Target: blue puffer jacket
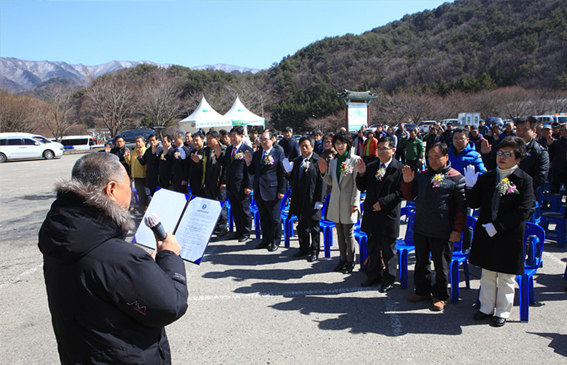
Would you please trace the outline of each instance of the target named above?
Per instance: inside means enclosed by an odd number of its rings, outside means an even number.
[[[463,150],[459,153],[457,153],[455,148],[452,144],[449,149],[449,160],[451,164],[452,168],[456,169],[459,173],[464,174],[464,169],[466,166],[473,165],[475,166],[475,171],[478,172],[483,173],[487,171],[485,167],[480,153],[476,152],[475,148],[468,143]]]

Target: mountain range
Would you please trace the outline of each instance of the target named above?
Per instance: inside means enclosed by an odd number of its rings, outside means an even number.
[[[149,64],[161,67],[168,68],[172,64],[159,64],[149,61],[111,61],[104,64],[93,66],[86,66],[81,64],[73,65],[63,62],[39,61],[27,61],[14,58],[10,58],[0,57],[0,88],[8,91],[12,93],[21,92],[33,89],[45,82],[51,79],[58,78],[68,80],[78,85],[85,86],[89,85],[91,81],[102,75],[115,72],[122,69],[134,67],[141,64]],[[193,70],[220,70],[229,73],[256,73],[261,70],[243,67],[221,64],[192,67]]]

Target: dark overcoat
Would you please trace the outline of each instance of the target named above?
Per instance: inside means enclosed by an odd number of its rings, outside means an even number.
[[[290,214],[297,216],[300,221],[309,219],[314,220],[321,220],[321,209],[315,209],[316,202],[324,203],[325,197],[323,190],[323,180],[320,173],[318,163],[320,157],[314,152],[309,160],[309,168],[300,174],[300,169],[304,159],[301,155],[293,161],[293,169],[289,175],[289,179],[291,187],[291,199]]]
[[[519,168],[518,168],[507,177],[511,183],[515,185],[520,194],[512,193],[500,195],[497,190],[497,186],[500,181],[497,170],[493,170],[481,175],[473,188],[467,188],[465,193],[467,202],[471,208],[476,209],[480,207],[480,213],[475,229],[469,261],[472,264],[491,271],[520,275],[524,273],[525,250],[524,243],[524,236],[525,224],[532,209],[534,197],[531,177]],[[483,225],[492,222],[497,232],[493,237],[489,237]]]
[[[356,180],[358,190],[363,191],[367,191],[365,202],[361,227],[363,232],[377,236],[382,236],[396,239],[399,235],[399,223],[402,195],[401,184],[403,177],[402,173],[403,165],[394,158],[387,168],[384,176],[380,181],[375,177],[380,165],[380,160],[376,160],[366,166],[366,173],[363,175],[358,174]],[[376,202],[380,203],[381,211],[374,211],[373,206]]]

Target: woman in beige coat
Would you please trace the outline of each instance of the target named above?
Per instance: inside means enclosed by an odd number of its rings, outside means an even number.
[[[356,188],[356,162],[360,157],[353,154],[351,150],[352,144],[352,138],[349,132],[340,130],[333,138],[333,144],[337,154],[330,162],[328,166],[324,159],[319,159],[319,167],[325,182],[332,186],[330,199],[326,211],[326,219],[334,222],[337,230],[338,243],[340,254],[340,260],[334,271],[346,273],[351,273],[355,265],[355,253],[356,241],[354,237],[354,225],[357,221],[359,214],[360,191]]]

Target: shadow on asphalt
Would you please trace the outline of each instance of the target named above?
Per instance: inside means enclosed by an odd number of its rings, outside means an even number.
[[[554,352],[563,356],[567,357],[567,335],[555,333],[547,333],[527,332],[528,334],[532,334],[540,336],[551,340],[548,346],[554,350]]]

